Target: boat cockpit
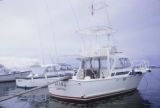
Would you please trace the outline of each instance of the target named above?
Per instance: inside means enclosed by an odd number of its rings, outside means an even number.
[[[107,57],[87,57],[89,58],[84,58],[80,59],[81,61],[81,65],[78,72],[76,76],[77,76],[78,79],[94,79],[110,77],[116,76],[129,74],[129,73],[131,69],[131,64],[128,58],[112,58],[108,59]]]

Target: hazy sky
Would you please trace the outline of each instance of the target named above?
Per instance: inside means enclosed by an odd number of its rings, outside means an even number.
[[[107,24],[106,20],[106,14],[104,11],[98,12],[94,12],[94,18],[91,16],[90,7],[93,1],[95,2],[96,0],[1,0],[0,3],[0,56],[30,57],[47,58],[54,57],[55,53],[55,46],[56,44],[57,54],[60,55],[75,54],[79,52],[82,44],[81,36],[75,32],[79,27],[84,28],[90,25],[99,24]],[[160,59],[160,20],[160,0],[106,0],[106,2],[109,6],[108,9],[112,26],[116,31],[115,35],[119,49],[132,58],[137,57],[144,58],[151,57],[155,58]],[[99,1],[105,1],[103,0],[97,0]]]

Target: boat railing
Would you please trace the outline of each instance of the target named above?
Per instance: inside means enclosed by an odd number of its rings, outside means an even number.
[[[136,72],[142,72],[142,73],[146,72],[150,70],[149,67],[149,61],[143,60],[139,60],[135,61],[132,61],[131,65],[133,70]]]

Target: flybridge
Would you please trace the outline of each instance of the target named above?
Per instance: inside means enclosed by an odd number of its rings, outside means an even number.
[[[113,55],[118,53],[116,52],[118,52],[116,47],[114,46],[108,46],[96,48],[93,46],[87,49],[83,52],[82,53],[82,57],[90,57],[103,56],[108,56]]]
[[[106,36],[110,35],[115,32],[111,27],[103,26],[92,26],[94,27],[89,27],[84,29],[80,29],[79,32],[81,34],[87,35],[90,36]]]

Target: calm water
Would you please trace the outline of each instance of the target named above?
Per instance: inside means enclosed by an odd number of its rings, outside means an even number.
[[[108,108],[106,107],[111,108],[160,108],[160,69],[156,69],[151,72],[152,73],[147,73],[143,78],[138,88],[138,91],[121,95],[110,97],[102,100],[91,102],[86,104],[70,103],[56,100],[49,97],[48,90],[47,88],[43,88],[37,91],[20,96],[6,101],[0,103],[0,108],[2,107],[3,108]],[[24,90],[16,87],[14,82],[10,83],[0,83],[0,96],[5,96],[14,94]]]

